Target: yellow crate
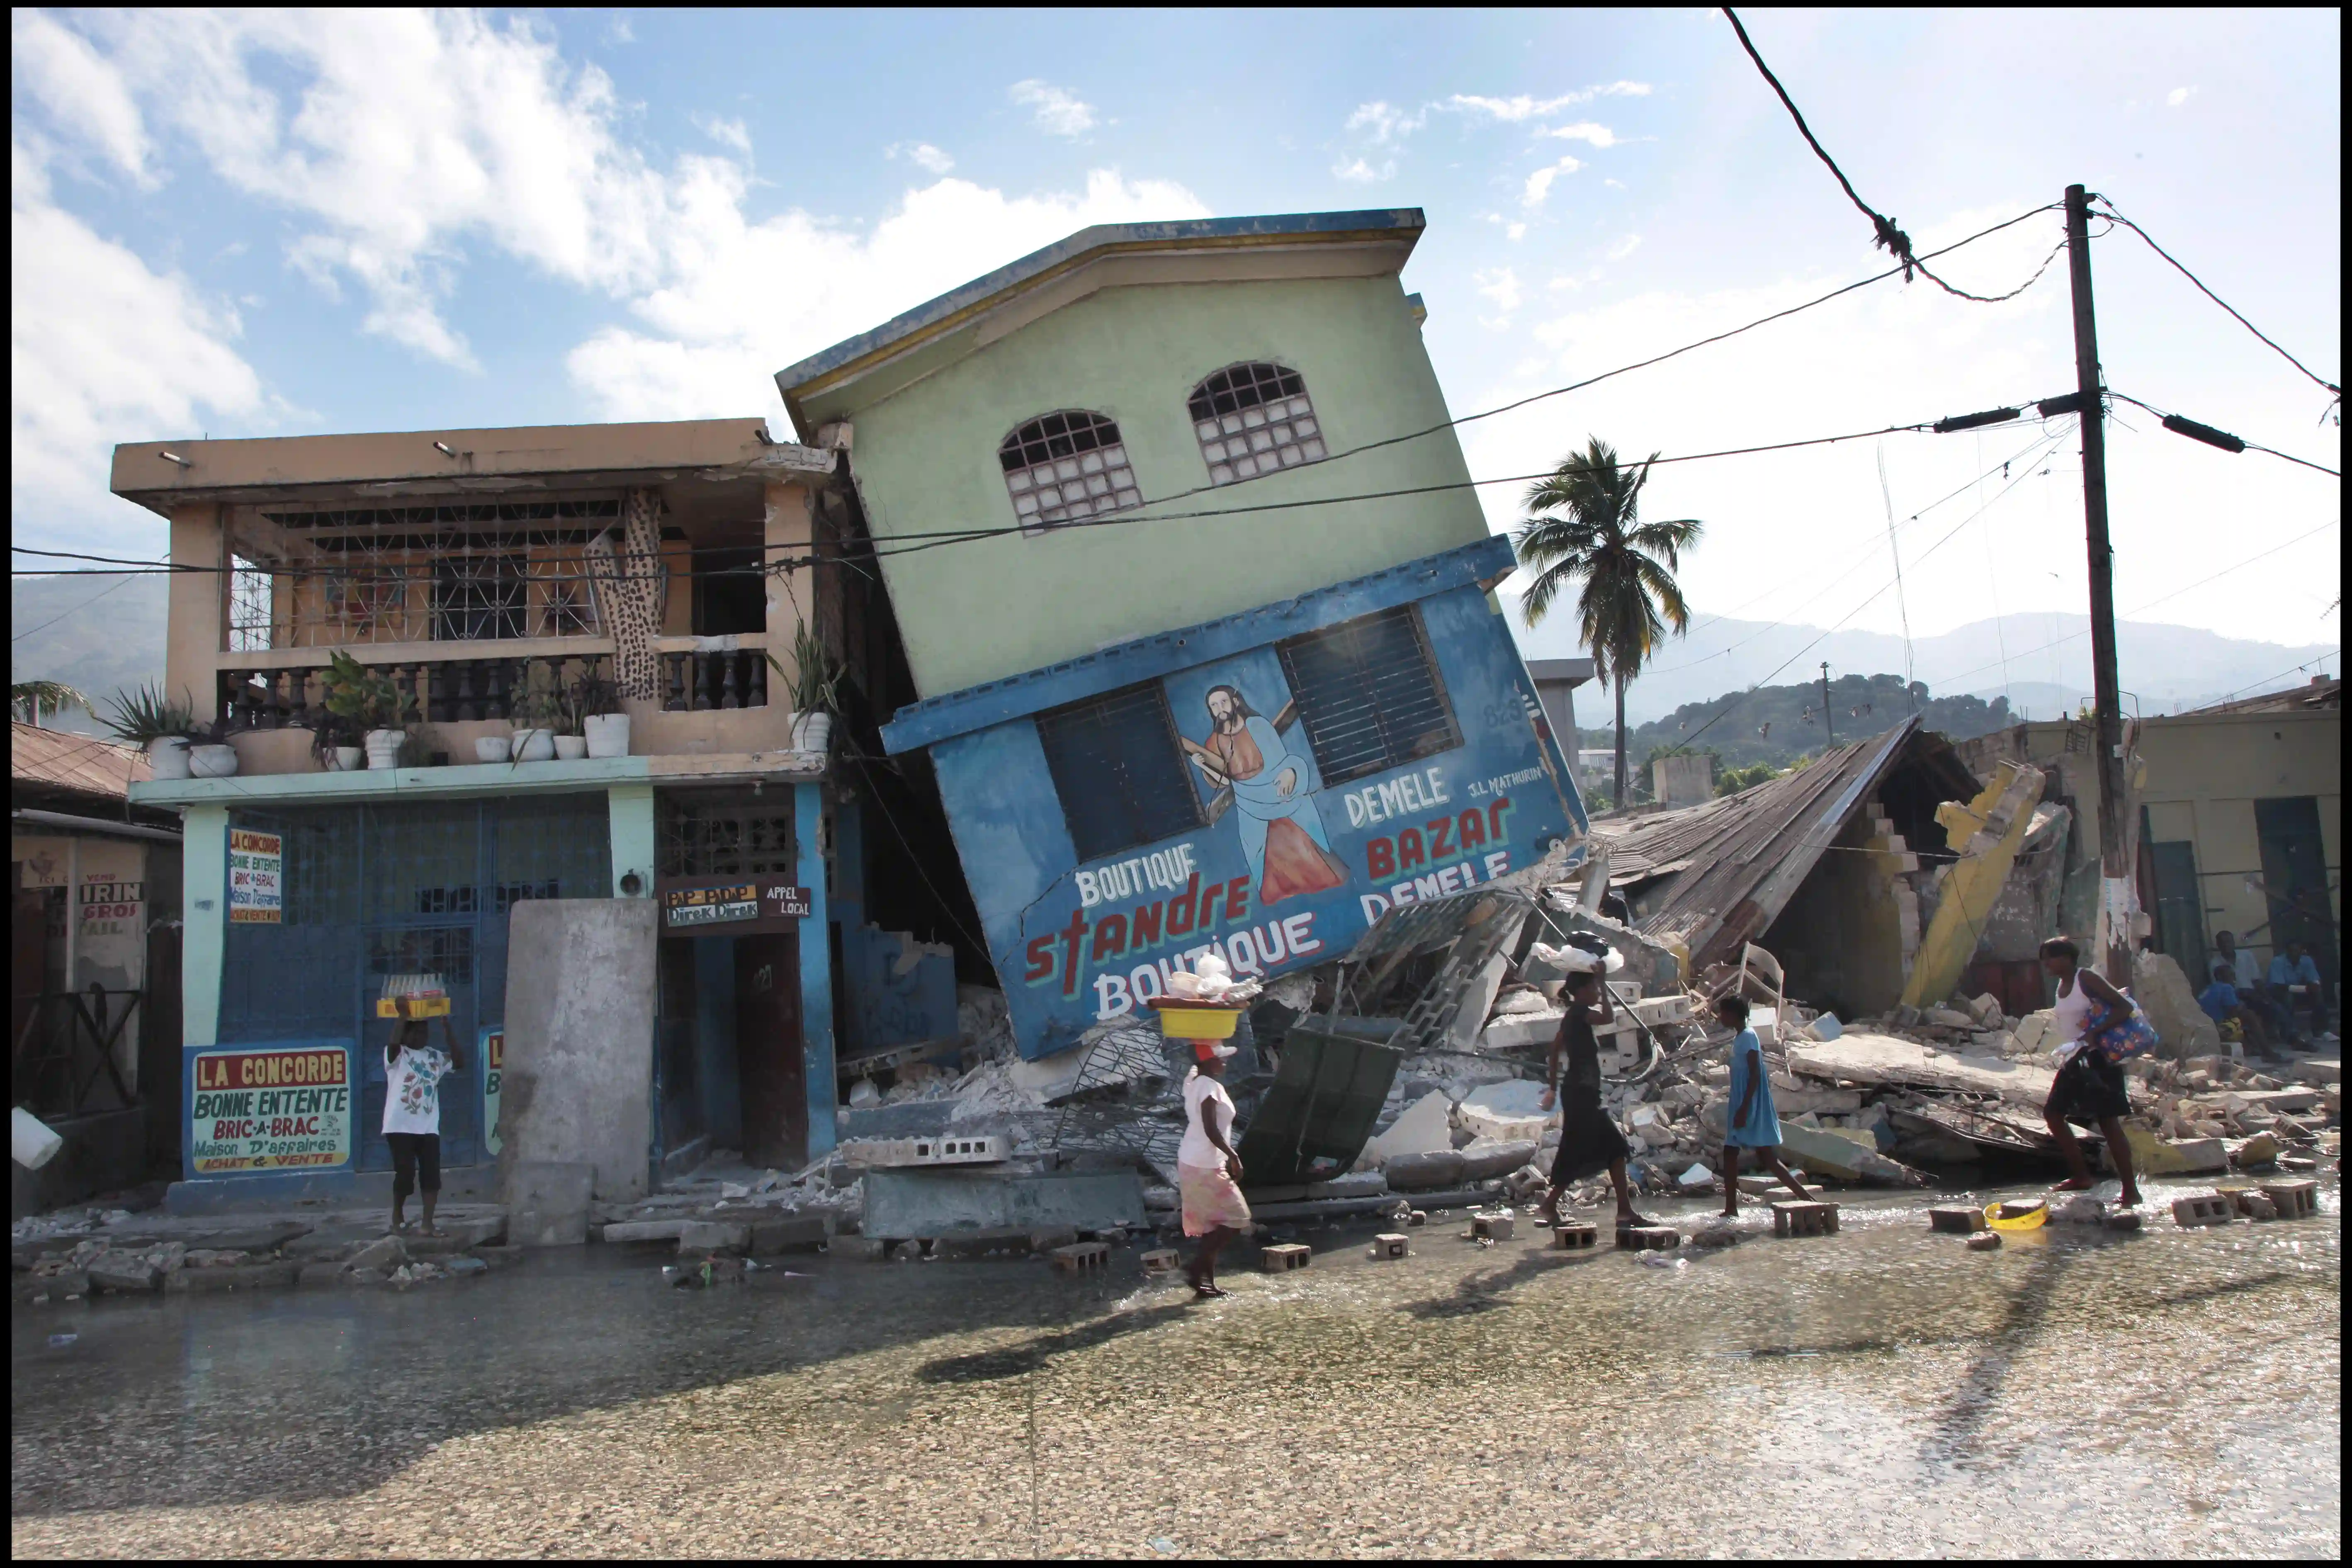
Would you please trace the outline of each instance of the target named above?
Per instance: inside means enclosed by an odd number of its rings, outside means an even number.
[[[448,1016],[451,1012],[451,1001],[446,995],[425,996],[381,997],[376,1004],[376,1013],[379,1017],[416,1019]]]

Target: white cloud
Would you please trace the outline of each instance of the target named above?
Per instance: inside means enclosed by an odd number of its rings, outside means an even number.
[[[20,540],[51,545],[73,538],[79,550],[103,543],[153,552],[159,542],[156,531],[105,495],[110,450],[120,440],[195,434],[207,421],[266,416],[270,410],[259,376],[231,344],[240,327],[232,309],[205,300],[186,279],[152,270],[134,254],[54,204],[47,176],[35,154],[12,141],[12,528]]]
[[[120,75],[80,37],[41,12],[22,10],[12,13],[12,51],[19,79],[65,134],[89,146],[145,189],[158,183],[149,165],[151,148],[142,115]]]
[[[954,159],[941,149],[928,142],[902,142],[892,143],[886,151],[887,157],[895,158],[903,156],[921,168],[934,174],[944,174],[954,167]]]
[[[1649,85],[1627,80],[1543,99],[1523,94],[1507,98],[1458,94],[1451,95],[1441,107],[1507,122],[1517,122],[1542,117],[1601,96],[1645,96],[1652,90]]]
[[[616,16],[611,20],[604,33],[604,42],[614,46],[633,44],[635,40],[634,30],[625,17]]]
[[[1536,171],[1528,177],[1523,189],[1521,201],[1524,208],[1533,210],[1541,207],[1547,199],[1550,186],[1560,174],[1572,174],[1584,165],[1573,156],[1564,156],[1555,163]]]
[[[1507,224],[1506,228],[1507,239],[1516,242],[1523,238],[1528,229],[1526,222],[1515,221]]]
[[[2197,86],[2184,86],[2173,89],[2167,94],[2166,102],[2168,107],[2178,108],[2182,106],[2200,90]]]
[[[1421,129],[1426,121],[1428,109],[1408,116],[1382,100],[1362,103],[1351,113],[1344,127],[1347,132],[1365,133],[1373,144],[1384,144],[1410,134]]]
[[[1058,136],[1076,138],[1094,127],[1097,121],[1094,109],[1073,94],[1039,79],[1029,79],[1015,84],[1007,90],[1012,101],[1032,109],[1034,123],[1041,130]]]
[[[746,155],[751,153],[751,143],[746,122],[740,119],[729,120],[696,115],[693,119],[697,128],[709,137]]]
[[[1514,310],[1522,302],[1523,296],[1520,284],[1513,268],[1506,268],[1479,270],[1474,274],[1473,281],[1479,294],[1505,313]]]
[[[1335,177],[1350,183],[1370,184],[1392,178],[1398,169],[1395,159],[1386,159],[1377,167],[1360,156],[1333,165],[1331,172]]]
[[[641,419],[724,416],[745,412],[778,369],[980,274],[1088,225],[1207,216],[1207,207],[1182,186],[1097,170],[1082,193],[1014,196],[951,177],[908,193],[895,211],[862,235],[796,210],[753,224],[741,210],[747,182],[740,173],[701,184],[675,216],[680,254],[695,258],[671,282],[631,302],[641,328],[605,328],[571,352],[566,367],[604,418]]]
[[[1541,134],[1548,138],[1583,141],[1597,148],[1607,148],[1616,144],[1617,139],[1610,128],[1591,121],[1581,121],[1572,124],[1546,130]]]
[[[1639,234],[1627,234],[1611,246],[1606,254],[1610,260],[1622,260],[1631,256],[1638,247],[1643,240]]]
[[[1603,182],[1605,186],[1621,190],[1628,189],[1623,183],[1612,177],[1604,177]]]

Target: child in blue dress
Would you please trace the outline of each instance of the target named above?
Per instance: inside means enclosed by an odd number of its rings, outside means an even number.
[[[1729,1218],[1737,1215],[1741,1151],[1749,1150],[1802,1201],[1817,1201],[1816,1194],[1805,1189],[1779,1156],[1781,1136],[1759,1037],[1748,1025],[1748,1003],[1736,994],[1719,1000],[1715,1008],[1717,1020],[1737,1033],[1731,1047],[1729,1100],[1723,1160],[1726,1204],[1721,1215]]]

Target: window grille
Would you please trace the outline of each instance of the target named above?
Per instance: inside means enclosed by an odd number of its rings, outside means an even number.
[[[1283,668],[1327,787],[1459,746],[1461,739],[1416,610],[1408,605],[1362,616],[1277,645]]]
[[[481,553],[443,558],[435,563],[435,640],[477,640],[488,638],[520,638],[526,635],[527,573],[524,557],[519,553]]]
[[[1136,686],[1041,714],[1035,724],[1078,858],[1090,860],[1197,828],[1202,820],[1164,692],[1156,682]]]
[[[664,792],[658,795],[656,870],[663,877],[774,876],[796,879],[799,862],[793,802],[783,791],[755,796],[735,792],[696,794]]]
[[[241,652],[270,647],[275,595],[273,575],[268,568],[233,552],[229,585],[229,651]]]
[[[1000,445],[1000,459],[1015,512],[1024,529],[1040,529],[1141,505],[1141,497],[1117,424],[1102,415],[1080,411],[1061,411],[1027,422],[1008,435]]]
[[[1319,460],[1328,454],[1299,373],[1274,363],[1256,362],[1231,365],[1205,378],[1192,392],[1188,406],[1213,485],[1223,485]]]

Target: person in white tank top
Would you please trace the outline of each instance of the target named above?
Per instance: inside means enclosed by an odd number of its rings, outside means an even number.
[[[2056,982],[2055,1022],[2065,1043],[2059,1047],[2060,1064],[2044,1110],[2045,1121],[2073,1173],[2058,1186],[2063,1191],[2086,1191],[2095,1184],[2070,1122],[2096,1123],[2121,1182],[2121,1203],[2133,1207],[2142,1202],[2123,1124],[2129,1104],[2122,1066],[2109,1060],[2084,1037],[2096,1014],[2118,1010],[2126,1017],[2135,1010],[2131,999],[2097,973],[2080,965],[2077,944],[2063,936],[2048,939],[2041,947],[2042,968]]]

